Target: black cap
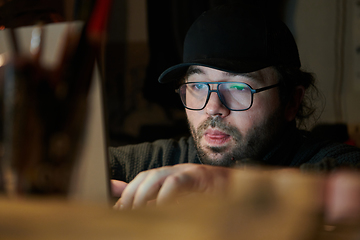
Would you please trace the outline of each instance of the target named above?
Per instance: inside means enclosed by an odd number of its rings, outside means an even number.
[[[204,66],[224,71],[238,73],[244,73],[256,71],[266,67],[280,65],[298,68],[301,66],[297,47],[294,39],[290,31],[284,23],[268,14],[261,8],[253,6],[233,4],[216,7],[202,14],[193,24],[188,31],[184,42],[183,63],[170,67],[161,74],[159,78],[159,82],[164,83],[182,78],[185,74],[189,66],[194,65]]]

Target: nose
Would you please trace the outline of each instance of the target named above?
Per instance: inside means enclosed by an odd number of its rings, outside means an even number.
[[[210,94],[210,96],[207,104],[205,108],[206,114],[210,115],[211,116],[220,116],[223,118],[230,114],[230,110],[224,106],[220,100],[218,95],[216,91],[212,91]]]

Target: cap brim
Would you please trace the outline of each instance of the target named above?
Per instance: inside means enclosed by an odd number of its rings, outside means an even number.
[[[268,63],[254,62],[243,62],[233,61],[214,59],[205,59],[207,60],[196,61],[187,63],[183,63],[175,65],[167,69],[162,73],[158,79],[159,83],[166,83],[174,81],[178,81],[185,76],[186,72],[189,67],[194,65],[207,67],[222,71],[234,73],[246,73],[256,71],[272,65]]]

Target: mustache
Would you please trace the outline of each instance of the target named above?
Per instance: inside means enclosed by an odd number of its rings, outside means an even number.
[[[199,125],[198,130],[197,128],[198,133],[203,132],[210,127],[214,128],[216,127],[222,129],[220,130],[225,130],[225,128],[229,127],[221,120],[220,116],[215,116],[217,117],[211,117],[207,118],[204,122]]]

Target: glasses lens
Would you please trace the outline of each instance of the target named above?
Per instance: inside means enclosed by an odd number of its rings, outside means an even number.
[[[224,105],[233,110],[242,110],[247,109],[249,108],[251,104],[252,98],[251,90],[249,86],[243,83],[239,83],[229,82],[227,83],[223,83],[219,84],[218,88],[221,100],[222,100]]]
[[[207,84],[199,83],[189,83],[182,85],[179,90],[180,96],[183,103],[187,108],[194,109],[194,110],[201,109],[204,107],[207,98],[209,87]]]

